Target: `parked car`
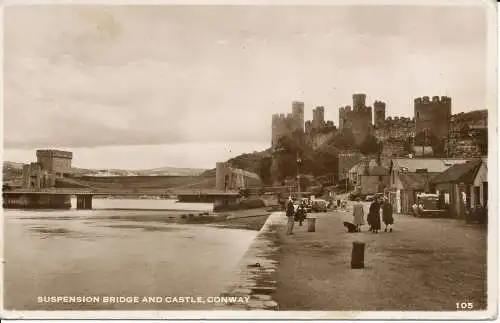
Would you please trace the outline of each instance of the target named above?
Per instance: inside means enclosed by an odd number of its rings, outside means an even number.
[[[376,197],[375,195],[368,195],[365,197],[365,201],[370,202],[374,201]]]
[[[327,201],[320,199],[316,199],[312,201],[312,211],[315,212],[327,212],[327,208],[328,204]]]
[[[443,216],[446,214],[446,210],[441,208],[440,209],[439,196],[436,194],[418,194],[417,197],[417,202],[413,206],[413,212],[414,216],[420,217]]]

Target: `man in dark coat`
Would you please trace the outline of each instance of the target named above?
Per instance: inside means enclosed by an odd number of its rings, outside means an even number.
[[[387,232],[389,228],[389,232],[392,232],[392,226],[394,222],[393,213],[393,209],[392,204],[387,200],[389,199],[385,198],[382,207],[382,218],[385,225],[384,233],[385,232]]]
[[[298,207],[296,212],[295,215],[295,221],[297,221],[299,222],[299,226],[302,226],[304,219],[305,221],[306,216],[306,212],[305,207],[303,203],[301,203]]]
[[[287,235],[291,235],[293,234],[293,230],[295,218],[295,211],[293,203],[294,202],[290,199],[289,199],[286,205],[286,215],[288,219],[287,222]]]
[[[371,204],[369,209],[369,213],[367,217],[367,221],[370,226],[370,230],[374,233],[378,233],[378,232],[381,228],[380,207],[380,203],[378,199],[375,199]]]

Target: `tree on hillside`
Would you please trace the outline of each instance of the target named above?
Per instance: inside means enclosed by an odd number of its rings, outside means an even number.
[[[272,183],[271,170],[272,162],[272,158],[270,157],[265,157],[261,159],[259,167],[259,175],[263,184],[268,185]]]
[[[376,138],[372,135],[369,135],[358,148],[362,154],[369,155],[378,155],[381,153],[382,149],[382,144],[378,142]]]

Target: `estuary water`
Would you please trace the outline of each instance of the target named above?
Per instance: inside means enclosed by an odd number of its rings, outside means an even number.
[[[211,209],[212,205],[177,203],[171,200],[93,199],[93,210],[74,210],[58,211],[4,210],[4,305],[6,310],[150,310],[208,309],[213,307],[213,303],[206,303],[207,298],[219,296],[231,281],[236,266],[256,235],[257,231],[221,228],[205,225],[195,225],[168,223],[153,220],[155,216],[178,215],[180,211],[197,213]],[[145,297],[165,300],[161,302],[134,302],[132,297],[141,298]],[[113,300],[103,301],[105,297],[117,297]],[[141,222],[141,217],[149,219]]]

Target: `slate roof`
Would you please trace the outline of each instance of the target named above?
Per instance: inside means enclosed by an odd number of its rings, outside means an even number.
[[[433,178],[439,175],[439,173],[400,173],[399,178],[404,188],[404,189],[417,190],[426,190],[426,185],[430,184]]]
[[[372,176],[380,176],[387,175],[389,174],[389,170],[383,166],[375,165],[376,166],[371,166],[369,169],[369,175]]]
[[[401,169],[403,171],[413,173],[418,169],[427,169],[427,172],[432,173],[439,173],[443,172],[453,165],[467,162],[467,159],[455,159],[433,158],[392,158],[393,167]]]
[[[377,164],[376,160],[372,159],[370,160],[361,160],[350,169],[349,173],[356,173],[360,175],[377,176],[387,175],[390,173],[389,172],[388,168],[382,166]]]
[[[473,183],[475,177],[477,173],[483,162],[482,158],[468,162],[464,164],[458,164],[451,167],[445,171],[434,178],[433,177],[432,183],[436,184],[443,183],[464,183],[469,184]]]

